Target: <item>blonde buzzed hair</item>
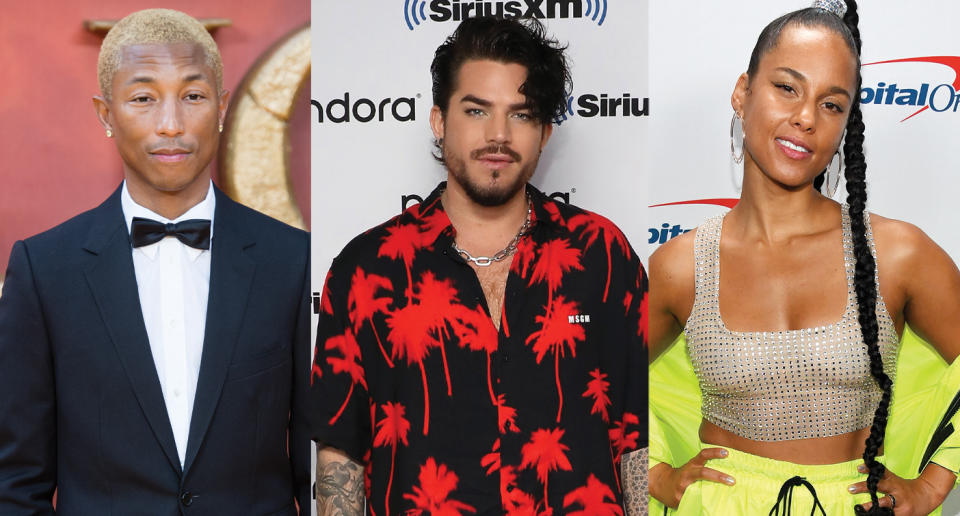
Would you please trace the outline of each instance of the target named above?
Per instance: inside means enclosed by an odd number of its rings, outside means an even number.
[[[222,92],[222,62],[218,47],[209,33],[201,23],[194,18],[182,12],[169,9],[147,9],[130,14],[115,24],[107,34],[101,46],[98,62],[98,79],[101,92],[108,100],[111,96],[112,80],[120,64],[122,49],[127,46],[153,44],[192,43],[199,45],[203,50],[206,57],[206,64],[215,72],[217,91]]]

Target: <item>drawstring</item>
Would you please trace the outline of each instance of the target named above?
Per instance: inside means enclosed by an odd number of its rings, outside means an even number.
[[[782,516],[790,516],[791,514],[793,488],[797,486],[802,486],[806,487],[813,497],[813,505],[810,515],[814,516],[816,509],[819,508],[823,516],[826,516],[826,512],[818,498],[816,491],[812,484],[802,477],[795,476],[785,481],[780,490],[777,502],[769,512],[769,516],[781,516],[780,511],[781,503],[784,507],[784,512]]]

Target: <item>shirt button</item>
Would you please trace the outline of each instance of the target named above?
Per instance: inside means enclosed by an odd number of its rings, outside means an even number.
[[[175,397],[179,397],[180,395],[180,390],[178,389],[174,389],[173,393]]]
[[[175,328],[176,326],[176,322],[175,320],[171,320],[168,322],[168,326],[171,328]]]

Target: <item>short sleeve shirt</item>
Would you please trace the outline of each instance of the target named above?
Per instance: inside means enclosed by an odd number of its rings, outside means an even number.
[[[371,513],[515,514],[570,513],[616,513],[622,500],[618,475],[621,455],[647,445],[647,353],[645,333],[647,279],[636,254],[618,228],[603,217],[554,200],[528,185],[532,224],[511,259],[499,331],[492,322],[481,286],[472,268],[451,248],[456,234],[440,202],[443,183],[420,204],[355,238],[334,260],[323,288],[310,400],[313,440],[342,450],[366,466],[366,500]]]

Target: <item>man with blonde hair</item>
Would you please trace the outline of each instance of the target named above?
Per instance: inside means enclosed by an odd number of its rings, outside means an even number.
[[[60,514],[163,514],[295,515],[309,512],[309,444],[300,415],[309,369],[309,235],[235,203],[212,184],[210,163],[216,152],[229,94],[222,86],[222,63],[217,45],[199,22],[183,13],[162,8],[136,12],[117,23],[104,39],[97,68],[101,94],[92,100],[106,137],[114,139],[122,161],[124,181],[104,203],[52,229],[14,244],[0,302],[0,514],[52,514],[54,494]]]

